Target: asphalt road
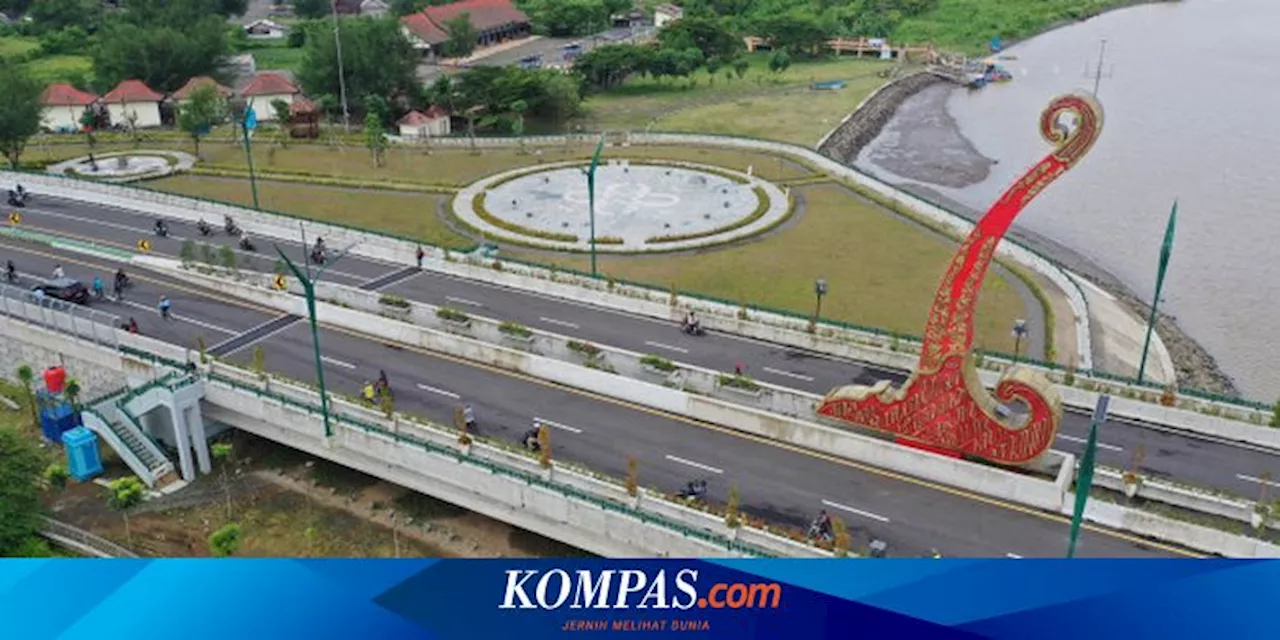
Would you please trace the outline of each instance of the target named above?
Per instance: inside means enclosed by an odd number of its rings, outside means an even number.
[[[618,312],[482,282],[409,269],[352,256],[325,272],[332,281],[395,293],[417,301],[458,307],[476,315],[520,322],[526,326],[723,371],[732,371],[737,362],[743,363],[748,374],[764,382],[820,394],[844,384],[870,384],[882,379],[903,382],[907,374],[812,352],[715,332],[699,338],[684,335],[676,324]],[[1262,477],[1280,478],[1280,455],[1232,442],[1220,442],[1163,430],[1157,426],[1112,419],[1099,427],[1099,463],[1119,469],[1139,469],[1143,474],[1254,498],[1260,494]],[[24,214],[23,227],[133,247],[140,238],[151,238],[155,253],[177,255],[183,238],[191,237],[208,242],[231,243],[231,239],[221,232],[221,220],[209,220],[220,230],[213,236],[201,239],[191,224],[170,222],[171,238],[156,238],[150,233],[154,219],[127,211],[41,197],[37,194]],[[1088,414],[1067,412],[1054,448],[1081,455],[1088,432]],[[241,253],[242,260],[261,270],[271,271],[275,256],[260,238],[258,254]],[[286,248],[299,260],[303,251],[296,245]]]
[[[642,484],[673,492],[690,479],[707,478],[711,500],[723,503],[731,486],[738,485],[745,513],[802,527],[823,507],[847,521],[859,548],[875,537],[888,542],[891,556],[923,556],[935,547],[946,556],[1003,557],[1057,557],[1065,550],[1068,526],[1065,519],[815,453],[741,435],[729,430],[468,362],[384,344],[372,338],[335,330],[321,331],[327,382],[334,392],[354,393],[383,368],[397,393],[397,408],[450,423],[455,406],[473,404],[481,436],[514,441],[539,418],[553,427],[552,444],[555,458],[579,462],[618,477],[625,475],[628,456],[638,460]],[[258,330],[276,314],[204,293],[148,273],[135,273],[129,296],[139,307],[104,302],[93,305],[101,311],[136,317],[144,334],[192,346],[199,336],[229,338],[249,332],[263,346],[267,369],[304,381],[315,381],[309,332],[300,322],[271,333]],[[45,274],[61,263],[68,276],[87,280],[117,268],[112,262],[1,239],[0,257],[14,259],[26,273]],[[1090,527],[1083,533],[1078,554],[1099,557],[1156,557],[1179,552],[1115,532]],[[174,300],[174,321],[161,321],[151,305],[163,292]],[[253,351],[244,347],[227,356],[230,361],[248,362]]]

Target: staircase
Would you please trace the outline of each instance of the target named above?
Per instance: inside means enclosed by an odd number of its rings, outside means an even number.
[[[182,375],[173,374],[134,389],[124,389],[99,400],[82,412],[83,424],[107,441],[131,470],[149,487],[163,486],[177,479],[175,467],[160,448],[147,434],[137,417],[163,404],[163,399],[150,392],[171,393],[174,388],[187,382]]]

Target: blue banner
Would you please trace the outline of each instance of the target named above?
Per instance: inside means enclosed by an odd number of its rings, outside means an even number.
[[[412,639],[551,638],[636,632],[704,638],[816,640],[828,638],[1056,639],[1274,637],[1280,565],[1269,561],[1193,560],[1146,561],[930,560],[738,561],[660,560],[6,560],[0,563],[0,639],[90,639],[170,637],[182,640],[271,638]]]

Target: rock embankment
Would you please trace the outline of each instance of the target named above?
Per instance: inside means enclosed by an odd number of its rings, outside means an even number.
[[[843,164],[847,159],[856,157],[863,147],[876,138],[898,108],[907,98],[928,86],[944,80],[931,73],[922,71],[896,80],[884,86],[863,103],[857,111],[839,125],[818,147],[818,152]]]

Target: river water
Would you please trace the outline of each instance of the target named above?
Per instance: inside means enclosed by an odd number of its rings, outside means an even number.
[[[1245,396],[1269,401],[1280,395],[1280,341],[1271,333],[1280,316],[1280,69],[1280,0],[1188,0],[1116,10],[1082,23],[1051,31],[1006,51],[1017,59],[1000,62],[1014,74],[1014,81],[976,91],[934,87],[908,100],[881,134],[859,156],[855,164],[892,182],[922,184],[969,207],[985,210],[1008,184],[1049,149],[1036,130],[1039,113],[1057,93],[1092,88],[1101,39],[1107,42],[1099,96],[1106,114],[1102,136],[1090,154],[1023,213],[1016,225],[1065,245],[1103,267],[1145,300],[1151,300],[1163,231],[1175,197],[1179,203],[1176,240],[1164,287],[1162,309],[1211,353]]]

